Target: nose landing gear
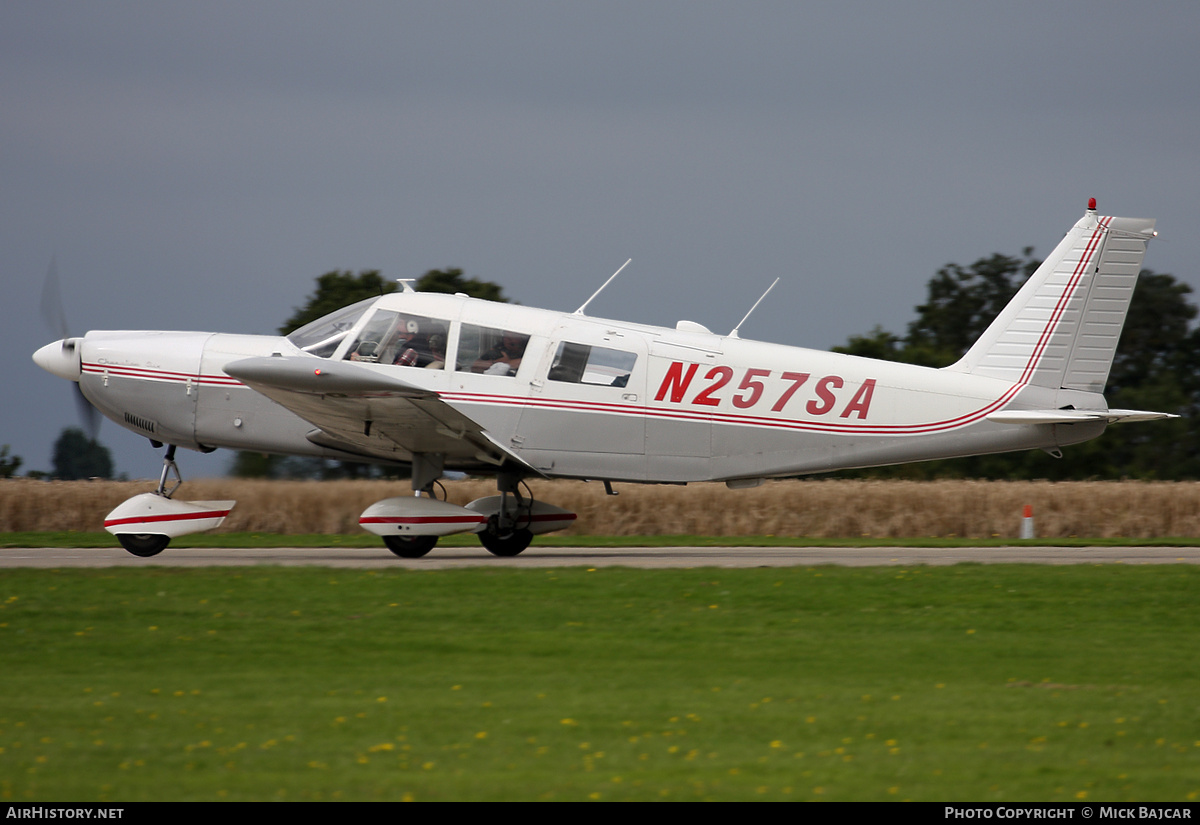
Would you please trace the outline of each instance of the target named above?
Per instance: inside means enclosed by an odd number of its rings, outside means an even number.
[[[182,484],[182,479],[174,459],[176,446],[170,445],[165,455],[158,485],[154,492],[140,494],[125,501],[105,517],[105,530],[114,534],[125,549],[135,556],[150,557],[158,554],[168,546],[171,538],[215,528],[222,523],[236,502],[232,501],[177,501],[171,497]],[[171,474],[175,480],[169,483]]]

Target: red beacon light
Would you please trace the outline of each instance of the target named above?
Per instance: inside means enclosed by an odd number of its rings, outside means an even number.
[[[1096,198],[1093,197],[1088,199],[1088,211],[1095,211],[1097,208],[1097,203]]]

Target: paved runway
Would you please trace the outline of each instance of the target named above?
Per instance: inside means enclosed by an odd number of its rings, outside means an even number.
[[[264,565],[369,568],[438,569],[479,566],[529,568],[568,566],[624,566],[642,568],[740,567],[774,567],[822,565],[875,566],[948,565],[962,563],[1113,564],[1200,564],[1200,547],[1115,547],[871,548],[772,547],[564,548],[534,545],[517,558],[495,558],[481,548],[436,548],[424,559],[406,560],[393,556],[384,548],[348,548],[169,549],[150,559],[137,558],[118,548],[0,548],[0,568],[133,567],[158,566],[179,567]]]

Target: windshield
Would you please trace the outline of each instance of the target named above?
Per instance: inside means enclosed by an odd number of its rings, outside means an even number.
[[[361,317],[376,301],[378,297],[372,297],[333,312],[299,328],[287,336],[288,340],[304,352],[326,358],[332,355],[341,341]]]

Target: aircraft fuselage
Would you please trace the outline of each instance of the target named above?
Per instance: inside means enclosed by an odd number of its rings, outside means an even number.
[[[1099,435],[1105,423],[1018,427],[986,421],[986,415],[1001,408],[1063,407],[1065,395],[1089,396],[1082,407],[1103,403],[1096,395],[1024,385],[989,378],[685,330],[644,326],[447,295],[396,293],[379,298],[374,308],[437,321],[452,354],[468,347],[467,338],[483,325],[528,336],[516,374],[483,374],[462,355],[435,369],[375,362],[354,365],[428,391],[482,426],[490,436],[544,476],[648,482],[684,482],[775,477],[937,458],[1036,448],[1052,449]],[[353,460],[411,462],[411,450],[342,449],[311,437],[314,425],[225,373],[224,366],[245,359],[277,356],[309,359],[316,370],[325,361],[347,361],[343,347],[327,358],[305,353],[285,337],[165,331],[161,332],[91,332],[82,340],[80,384],[85,396],[111,420],[153,440],[197,449],[224,448]],[[564,381],[560,366],[572,351],[588,353],[594,362]]]

